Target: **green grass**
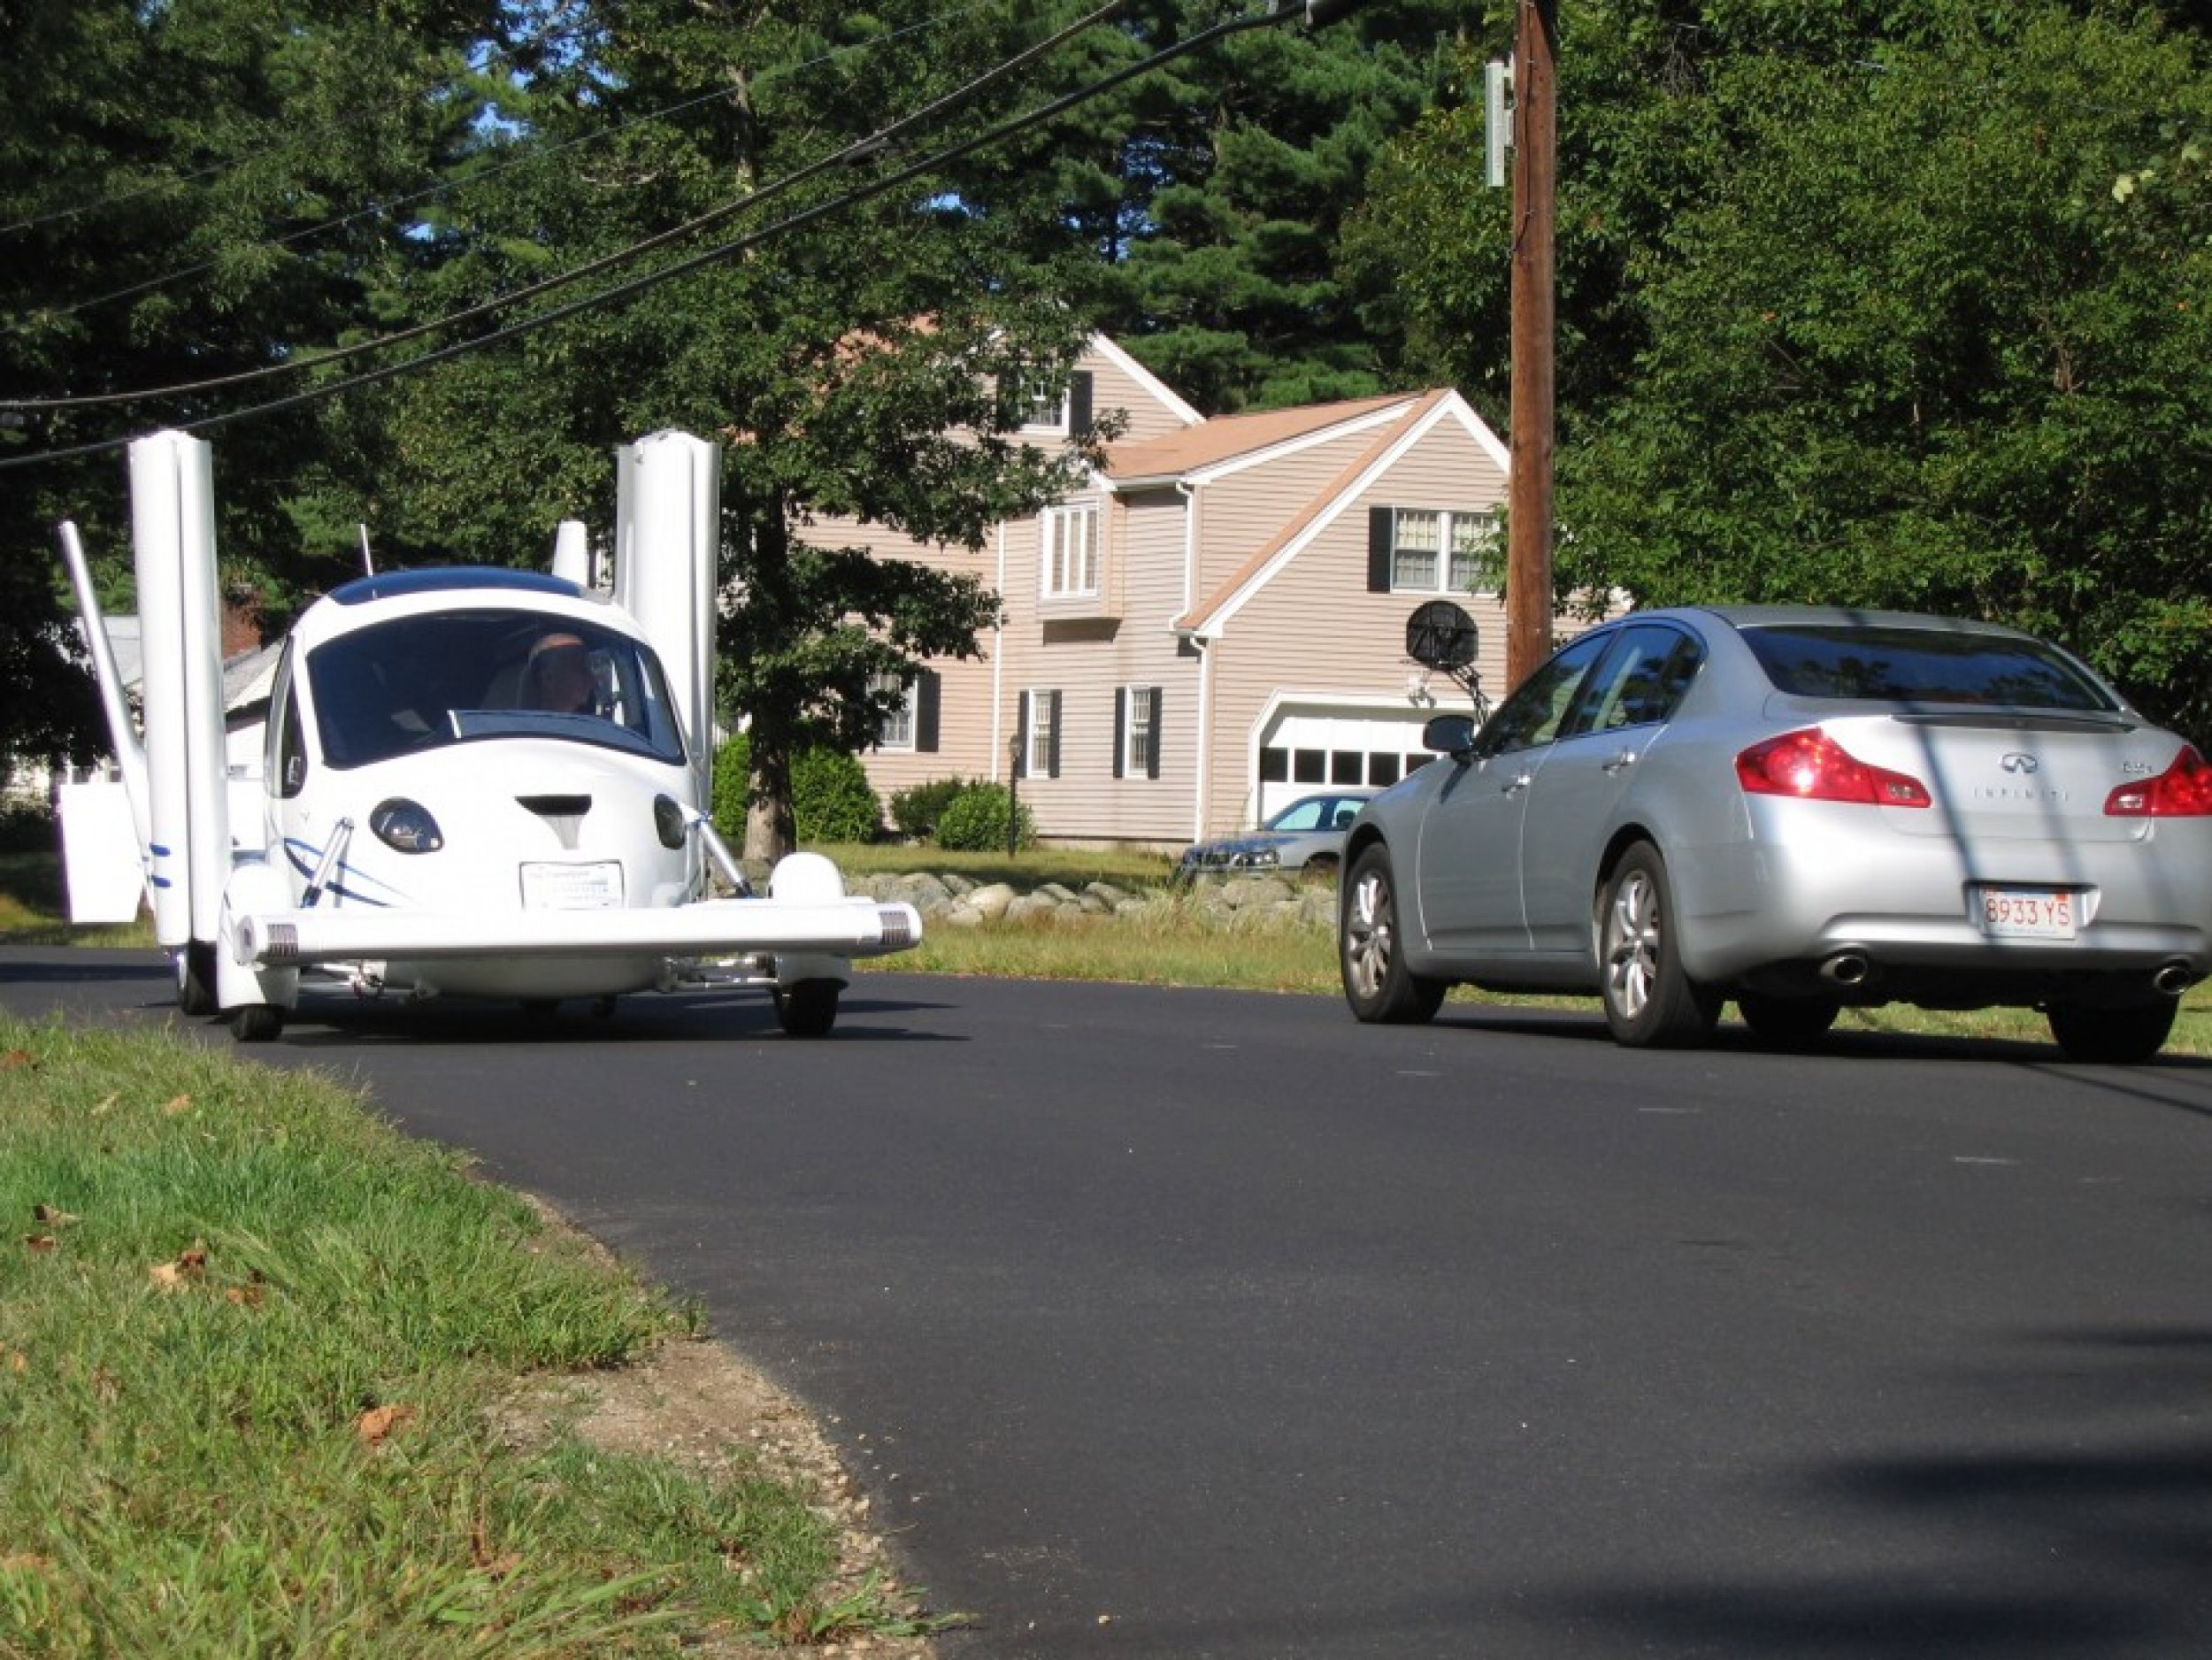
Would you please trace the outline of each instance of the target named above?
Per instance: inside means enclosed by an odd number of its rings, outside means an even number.
[[[917,1617],[872,1586],[835,1582],[836,1532],[806,1493],[767,1478],[741,1452],[726,1478],[600,1451],[558,1430],[533,1452],[503,1438],[496,1409],[529,1377],[616,1366],[686,1331],[687,1315],[541,1220],[519,1197],[471,1180],[458,1157],[399,1136],[329,1081],[258,1068],[160,1036],[0,1019],[0,1656],[219,1656],[266,1652],[397,1656],[672,1655],[713,1632],[796,1639],[914,1629]]]

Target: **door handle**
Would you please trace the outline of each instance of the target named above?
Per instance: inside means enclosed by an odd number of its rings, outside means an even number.
[[[1601,765],[1602,770],[1610,774],[1618,772],[1635,764],[1639,757],[1639,752],[1632,749],[1624,749]]]
[[[1526,788],[1532,781],[1532,775],[1523,772],[1502,787],[1502,793],[1507,795],[1515,794]]]

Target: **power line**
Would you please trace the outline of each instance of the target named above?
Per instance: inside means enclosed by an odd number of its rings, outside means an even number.
[[[1107,0],[1104,4],[919,110],[833,153],[693,219],[555,276],[430,321],[327,351],[224,376],[151,388],[47,399],[0,399],[0,409],[29,412],[144,403],[224,389],[354,358],[490,315],[615,267],[752,209],[833,168],[858,161],[887,147],[901,135],[1037,60],[1125,8],[1132,0]]]
[[[406,208],[478,186],[521,167],[539,165],[570,150],[602,142],[639,126],[649,124],[728,96],[726,89],[717,88],[552,145],[532,145],[525,152],[460,178],[449,178],[424,189],[251,244],[260,250],[286,248],[367,219],[387,217]],[[65,318],[162,288],[214,269],[218,262],[211,259],[171,270],[132,285],[65,305],[48,305],[8,319],[4,326],[9,332],[23,334],[34,321]],[[762,73],[766,83],[837,59],[883,48],[906,36],[941,26],[983,9],[992,0],[974,0],[972,4],[942,12],[870,41],[836,48],[794,64],[773,65]],[[161,186],[152,186],[0,228],[0,234],[133,199]],[[0,408],[68,407],[73,403],[114,402],[135,394],[73,400],[0,401]],[[215,164],[184,179],[196,179],[234,168],[288,148],[281,144],[229,163]],[[549,36],[540,36],[533,44],[543,43]],[[163,181],[172,186],[184,180]]]
[[[772,238],[877,198],[969,154],[1031,129],[1146,73],[1231,35],[1305,16],[1317,27],[1354,11],[1363,0],[1310,0],[1303,13],[1288,4],[1223,21],[1084,87],[954,144],[858,188],[791,214],[777,222],[618,285],[472,339],[258,405],[177,424],[173,430],[200,432],[294,409],[519,337],[541,327],[635,296],[675,278],[749,250]],[[0,458],[0,471],[121,450],[132,440],[120,437],[36,454]]]

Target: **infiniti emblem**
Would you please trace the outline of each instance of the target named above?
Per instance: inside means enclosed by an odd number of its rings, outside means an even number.
[[[2008,752],[2001,757],[2001,765],[2006,772],[2018,774],[2031,774],[2039,771],[2039,763],[2033,756],[2024,752]]]

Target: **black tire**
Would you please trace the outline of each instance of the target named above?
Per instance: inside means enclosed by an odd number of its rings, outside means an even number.
[[[833,980],[803,980],[787,988],[777,987],[772,995],[781,1029],[789,1036],[815,1039],[827,1034],[835,1025],[841,987]]]
[[[2180,1004],[2177,998],[2161,997],[2156,1000],[2116,1007],[2053,1003],[2046,1012],[2053,1036],[2070,1060],[2086,1064],[2137,1064],[2154,1059],[2169,1038]]]
[[[1597,921],[1601,993],[1609,1028],[1617,1043],[1633,1048],[1686,1047],[1706,1041],[1717,1023],[1723,998],[1692,981],[1682,965],[1678,922],[1664,861],[1651,843],[1637,842],[1625,850],[1608,882]]]
[[[234,1041],[243,1043],[270,1042],[280,1036],[284,1027],[287,1011],[280,1006],[265,1004],[247,1004],[229,1011],[228,1018]]]
[[[212,942],[190,941],[177,952],[174,962],[178,1005],[181,1013],[193,1018],[214,1017],[220,1011],[216,991],[217,977],[216,947]]]
[[[1338,941],[1340,976],[1347,1001],[1356,1018],[1364,1023],[1420,1024],[1433,1018],[1448,990],[1448,982],[1417,976],[1407,968],[1400,934],[1394,874],[1386,848],[1379,842],[1370,845],[1354,860],[1340,891]]]
[[[1786,998],[1745,992],[1737,998],[1738,1010],[1747,1026],[1760,1041],[1782,1047],[1807,1047],[1816,1043],[1834,1024],[1840,1011],[1840,1003],[1832,997]]]

